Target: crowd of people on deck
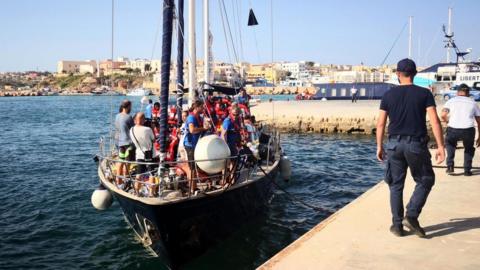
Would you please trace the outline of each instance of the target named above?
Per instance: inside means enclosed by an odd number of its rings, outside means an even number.
[[[244,153],[251,153],[247,145],[258,140],[257,129],[255,123],[255,117],[250,114],[249,103],[250,97],[243,88],[237,96],[216,95],[210,94],[203,99],[195,100],[189,109],[181,112],[181,126],[177,117],[177,106],[168,106],[167,137],[167,151],[165,161],[191,161],[195,159],[194,154],[197,143],[202,136],[215,134],[224,139],[230,150],[231,156],[237,156]],[[160,146],[159,141],[160,127],[159,123],[161,110],[159,102],[154,102],[150,98],[144,109],[131,116],[132,104],[129,100],[122,101],[119,111],[115,119],[116,136],[115,140],[118,151],[118,158],[124,162],[119,162],[116,169],[117,177],[115,181],[117,185],[122,185],[127,175],[135,175],[134,191],[138,194],[141,185],[140,182],[146,181],[153,186],[158,180],[153,176],[156,169],[147,163],[158,163]],[[156,189],[149,188],[150,197],[156,195]],[[131,170],[130,161],[136,161],[135,171]],[[193,162],[188,162],[187,168],[193,171]],[[190,187],[195,190],[195,185]]]

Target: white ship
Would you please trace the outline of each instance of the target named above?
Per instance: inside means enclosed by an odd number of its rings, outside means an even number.
[[[129,96],[147,96],[152,95],[152,92],[150,90],[142,88],[137,88],[129,91],[126,95]]]

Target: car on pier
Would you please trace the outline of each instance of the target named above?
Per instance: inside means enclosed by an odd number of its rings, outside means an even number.
[[[480,101],[480,82],[475,82],[471,88],[470,93],[470,97],[474,99],[476,101]],[[458,85],[451,87],[450,89],[443,92],[443,99],[446,101],[456,96],[457,96]]]

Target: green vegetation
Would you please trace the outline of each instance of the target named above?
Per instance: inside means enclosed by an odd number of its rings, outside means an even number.
[[[64,77],[60,77],[56,79],[55,85],[62,89],[69,88],[74,88],[79,86],[86,77],[88,77],[88,75],[74,75],[70,74],[69,76]]]

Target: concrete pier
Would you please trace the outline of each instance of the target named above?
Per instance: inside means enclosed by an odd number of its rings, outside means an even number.
[[[338,100],[320,101],[316,100],[308,101],[300,101],[293,100],[289,101],[262,102],[251,109],[257,120],[263,121],[269,124],[273,124],[280,130],[284,132],[305,132],[328,133],[349,133],[374,134],[376,129],[376,121],[380,104],[380,100],[361,100],[356,103],[352,103],[348,100]],[[443,104],[437,104],[439,113]]]
[[[471,170],[475,175],[468,177],[463,176],[463,169],[456,169],[456,175],[452,176],[446,174],[444,168],[435,168],[436,182],[420,217],[420,222],[427,232],[427,238],[423,239],[412,234],[402,237],[396,237],[388,231],[391,221],[388,186],[382,181],[358,198],[322,222],[262,265],[258,269],[472,269],[480,269],[480,169]],[[407,203],[415,185],[411,176],[407,176],[403,202]],[[463,166],[463,148],[456,152],[456,164]],[[480,156],[478,152],[472,166],[480,166]]]

